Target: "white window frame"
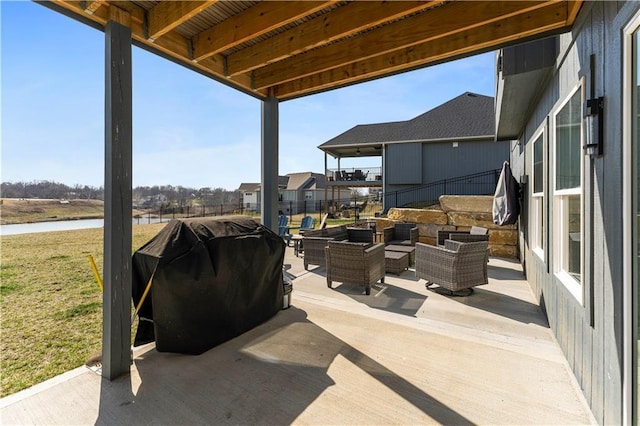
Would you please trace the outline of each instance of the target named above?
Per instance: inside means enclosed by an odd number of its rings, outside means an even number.
[[[549,221],[547,217],[544,217],[545,209],[545,199],[544,195],[547,179],[547,163],[546,159],[547,148],[545,138],[546,135],[544,123],[531,137],[531,171],[530,196],[532,201],[531,212],[531,225],[530,234],[532,237],[532,251],[544,262],[544,245],[546,242],[544,238],[544,232],[543,225],[548,226]],[[539,139],[542,144],[543,151],[542,192],[534,192],[536,178],[535,175],[535,164],[534,160],[535,144]],[[543,217],[540,217],[541,213]]]
[[[584,184],[584,155],[582,155],[582,148],[584,137],[584,127],[582,117],[580,121],[580,135],[581,139],[580,148],[580,185],[575,188],[556,190],[556,120],[559,113],[578,91],[581,95],[581,109],[584,108],[585,96],[585,81],[583,77],[578,84],[556,106],[552,115],[552,125],[549,131],[552,142],[550,160],[551,173],[549,173],[552,186],[550,191],[553,205],[553,210],[551,214],[553,225],[553,235],[560,237],[553,238],[553,256],[552,263],[555,276],[559,280],[581,305],[584,305],[584,286],[566,271],[567,259],[565,250],[569,243],[564,225],[568,215],[567,204],[567,196],[580,195],[580,213],[581,217],[580,236],[580,275],[584,278],[584,216],[583,190]]]
[[[632,276],[632,235],[634,215],[632,211],[632,193],[633,189],[632,178],[632,163],[634,159],[632,155],[632,136],[633,122],[636,118],[632,115],[633,107],[634,73],[638,71],[634,62],[633,37],[636,31],[640,31],[640,11],[630,21],[624,28],[622,56],[623,64],[623,82],[622,86],[623,106],[623,178],[623,296],[624,303],[623,340],[624,349],[623,364],[623,424],[631,424],[633,420],[633,398],[637,398],[638,389],[633,388],[634,381],[633,376],[638,373],[634,370],[634,347],[637,343],[633,327],[633,307],[634,299]]]

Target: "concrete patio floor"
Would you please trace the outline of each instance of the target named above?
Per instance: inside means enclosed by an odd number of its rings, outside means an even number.
[[[424,282],[416,280],[413,270],[386,277],[385,284],[375,286],[370,296],[363,295],[360,287],[334,283],[334,289],[327,288],[323,267],[305,271],[301,261],[288,247],[285,263],[291,264],[290,272],[296,275],[291,308],[284,310],[266,323],[199,356],[193,356],[156,352],[152,344],[136,349],[131,374],[110,382],[84,366],[0,400],[1,424],[369,424],[507,424],[511,425],[596,424],[571,374],[566,361],[528,287],[517,262],[492,257],[489,266],[489,284],[478,288],[470,297],[448,297],[425,289]]]

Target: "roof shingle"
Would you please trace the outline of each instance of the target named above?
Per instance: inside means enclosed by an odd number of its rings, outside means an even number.
[[[358,125],[320,145],[319,148],[332,146],[369,144],[374,143],[410,141],[424,141],[463,138],[484,138],[495,135],[494,98],[469,92],[467,92],[433,109],[410,120],[405,121]]]

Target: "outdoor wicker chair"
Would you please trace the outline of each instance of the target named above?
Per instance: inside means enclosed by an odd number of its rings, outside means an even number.
[[[344,225],[340,226],[323,228],[305,232],[302,242],[304,249],[303,265],[306,271],[309,265],[313,265],[326,266],[326,259],[325,248],[329,241],[347,241],[356,242],[373,243],[374,234],[373,230],[365,228],[351,228]]]
[[[438,245],[443,247],[445,239],[452,239],[457,241],[466,242],[488,241],[488,229],[483,227],[473,226],[469,231],[437,231]]]
[[[383,243],[374,244],[370,243],[360,243],[344,241],[329,241],[325,249],[326,255],[326,264],[327,284],[330,289],[333,281],[354,284],[359,284],[363,286],[367,295],[369,295],[371,290],[371,285],[379,281],[384,284],[385,268],[385,252]]]
[[[386,245],[402,245],[415,246],[418,239],[418,226],[414,223],[397,223],[391,227],[383,228],[383,239]]]
[[[487,241],[465,243],[446,239],[444,247],[417,243],[415,257],[416,278],[425,279],[427,288],[435,284],[454,295],[466,295],[472,293],[472,287],[488,283],[486,258],[488,245]]]

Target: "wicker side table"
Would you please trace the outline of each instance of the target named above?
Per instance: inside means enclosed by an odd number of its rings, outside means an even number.
[[[393,273],[399,275],[403,271],[408,268],[409,264],[409,254],[395,251],[385,250],[385,271],[389,273]]]

